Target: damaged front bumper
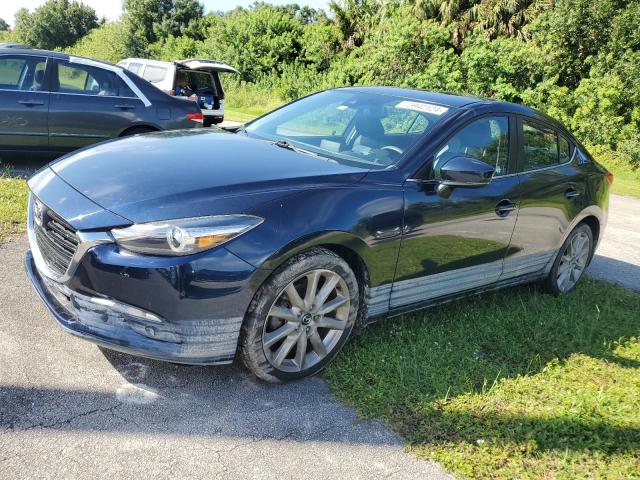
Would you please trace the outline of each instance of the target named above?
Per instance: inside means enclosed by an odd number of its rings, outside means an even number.
[[[232,363],[235,354],[242,317],[210,320],[202,319],[176,322],[172,322],[138,308],[111,299],[86,295],[72,290],[64,285],[39,274],[30,250],[25,256],[25,268],[34,288],[59,325],[69,333],[108,348],[132,354],[170,362],[204,365]]]

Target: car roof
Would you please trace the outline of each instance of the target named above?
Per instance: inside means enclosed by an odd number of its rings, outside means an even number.
[[[105,61],[61,52],[38,49],[30,48],[19,48],[11,47],[9,48],[0,48],[0,54],[19,55],[40,55],[62,60],[68,60],[71,58],[78,58],[106,65],[115,66],[112,64]]]
[[[163,66],[170,67],[175,65],[174,62],[163,61],[150,59],[138,58],[134,57],[132,58],[126,58],[119,61],[118,63],[129,62],[129,63],[133,62],[142,64],[146,64],[158,66]]]

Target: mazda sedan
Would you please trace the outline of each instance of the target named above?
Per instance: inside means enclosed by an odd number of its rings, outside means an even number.
[[[556,295],[570,292],[583,275],[605,226],[611,176],[560,123],[524,106],[473,98],[402,89],[357,87],[325,91],[286,105],[233,132],[197,130],[148,134],[105,143],[67,156],[40,171],[29,182],[31,193],[28,215],[30,248],[24,264],[36,290],[59,324],[68,332],[109,348],[156,359],[187,364],[230,364],[237,354],[257,377],[270,381],[292,380],[319,372],[340,350],[353,331],[375,320],[485,291],[540,280]]]

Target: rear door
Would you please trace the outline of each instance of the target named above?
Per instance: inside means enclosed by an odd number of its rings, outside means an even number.
[[[54,149],[63,151],[76,149],[100,141],[116,137],[124,130],[140,119],[144,111],[145,105],[129,88],[115,72],[94,66],[66,61],[56,61],[52,73],[52,88],[49,121],[50,146]]]
[[[439,148],[433,158],[426,161],[424,178],[406,183],[405,194],[405,219],[401,249],[391,296],[391,309],[397,309],[479,288],[496,282],[501,275],[504,259],[515,254],[510,245],[518,213],[515,200],[518,190],[518,177],[511,174],[514,167],[515,119],[503,114],[490,114],[471,121],[457,131]],[[494,167],[495,173],[490,183],[483,186],[438,188],[439,167],[452,158],[461,155],[478,159]]]
[[[505,264],[502,279],[524,275],[540,275],[549,270],[569,225],[575,216],[584,208],[585,176],[571,161],[575,152],[574,146],[560,131],[541,121],[527,117],[518,117],[519,144],[518,153],[518,176],[520,185],[518,197],[519,209],[518,221],[512,240],[512,247],[516,252]]]
[[[47,58],[43,56],[19,55],[1,55],[0,60],[0,150],[8,151],[13,150],[25,150],[44,151],[48,149],[48,133],[47,114],[49,107],[50,95],[46,88],[46,76]]]

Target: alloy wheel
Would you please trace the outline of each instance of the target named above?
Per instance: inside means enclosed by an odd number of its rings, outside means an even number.
[[[276,369],[287,372],[299,372],[314,366],[332,352],[349,326],[350,294],[346,281],[337,273],[329,270],[316,269],[308,272],[293,280],[282,290],[269,310],[262,337],[263,350],[268,361]]]
[[[558,287],[561,292],[567,292],[577,283],[586,268],[589,257],[591,245],[589,236],[584,231],[579,231],[570,241],[567,245],[558,264],[556,281]]]

